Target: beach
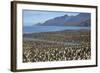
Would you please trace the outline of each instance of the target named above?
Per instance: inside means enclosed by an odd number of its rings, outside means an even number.
[[[78,30],[67,30],[61,31],[47,32],[31,33],[27,33],[23,34],[23,61],[24,63],[31,62],[40,62],[55,61],[64,61],[79,60],[86,60],[91,59],[91,37],[90,33],[91,34],[89,29],[82,29]]]

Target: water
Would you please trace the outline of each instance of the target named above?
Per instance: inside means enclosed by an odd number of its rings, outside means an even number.
[[[86,29],[90,29],[90,27],[83,27],[69,26],[36,26],[28,27],[30,26],[26,27],[23,27],[23,32],[26,33],[31,33],[44,32],[52,32],[57,31],[70,30],[75,30]]]

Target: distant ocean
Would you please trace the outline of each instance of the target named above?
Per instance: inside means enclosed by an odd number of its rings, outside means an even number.
[[[33,27],[28,26],[26,27],[27,26],[23,27],[23,33],[32,33],[45,32],[52,32],[57,31],[70,30],[75,30],[86,29],[90,29],[90,27],[84,27],[70,26],[31,26]]]

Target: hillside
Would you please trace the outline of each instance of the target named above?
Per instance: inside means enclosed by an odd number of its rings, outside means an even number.
[[[88,13],[81,13],[75,16],[70,16],[66,15],[58,17],[48,20],[43,23],[38,23],[35,25],[44,26],[90,26],[91,22],[90,17],[91,19],[91,15]]]

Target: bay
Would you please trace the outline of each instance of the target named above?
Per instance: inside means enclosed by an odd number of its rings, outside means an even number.
[[[45,32],[53,32],[57,31],[70,30],[75,30],[86,29],[90,29],[90,27],[84,27],[80,26],[82,27],[76,26],[27,26],[23,27],[23,33],[32,33]]]

